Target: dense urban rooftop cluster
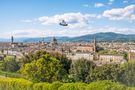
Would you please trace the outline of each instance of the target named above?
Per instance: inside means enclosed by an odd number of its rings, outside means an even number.
[[[135,43],[131,42],[131,43],[111,42],[96,42],[96,39],[93,40],[93,42],[68,42],[58,43],[56,38],[54,36],[52,39],[49,44],[43,41],[45,40],[43,40],[38,43],[26,43],[14,42],[14,38],[12,36],[11,38],[11,42],[1,42],[0,45],[0,59],[3,60],[4,56],[7,55],[12,55],[18,58],[20,58],[24,55],[34,51],[43,49],[48,51],[49,52],[58,52],[62,54],[64,54],[70,59],[73,61],[75,61],[79,59],[80,58],[84,58],[91,61],[95,62],[97,65],[108,64],[114,63],[119,64],[126,62],[127,60],[131,60],[135,59]],[[108,51],[112,53],[105,52]],[[127,54],[126,58],[125,55],[125,54]]]

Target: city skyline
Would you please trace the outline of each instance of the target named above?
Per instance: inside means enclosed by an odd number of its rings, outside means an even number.
[[[84,0],[70,0],[66,1],[60,0],[52,0],[54,1],[48,0],[20,0],[22,1],[16,0],[1,0],[0,3],[0,21],[1,19],[0,26],[1,24],[0,31],[0,38],[10,38],[11,36],[20,37],[37,37],[46,36],[44,37],[53,36],[67,36],[71,37],[83,35],[87,34],[91,34],[101,32],[112,32],[126,34],[135,34],[135,1],[133,0]],[[59,25],[60,20],[65,20],[69,25],[65,27]]]

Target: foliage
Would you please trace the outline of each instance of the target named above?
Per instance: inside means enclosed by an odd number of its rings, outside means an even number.
[[[12,56],[7,56],[3,59],[5,60],[2,62],[2,70],[4,71],[11,72],[15,72],[20,69],[20,67],[17,61],[16,62],[16,58]]]
[[[59,52],[52,52],[48,53],[47,51],[43,50],[38,50],[33,53],[25,54],[20,60],[21,66],[23,66],[28,63],[33,62],[31,61],[37,60],[41,58],[46,54],[49,54],[53,57],[60,61],[60,62],[67,73],[69,73],[70,66],[71,64],[71,60],[69,60],[66,56],[66,55],[58,53]]]
[[[20,70],[22,74],[26,75],[27,77],[28,78],[34,81],[39,82],[51,82],[59,80],[61,80],[64,75],[64,72],[65,74],[63,67],[62,69],[62,64],[60,64],[60,61],[55,58],[54,58],[50,55],[48,54],[43,55],[45,56],[41,56],[43,57],[37,60],[32,61],[31,63],[25,64],[25,66]]]
[[[50,90],[50,84],[48,83],[35,83],[33,86],[33,90]],[[31,88],[30,90],[32,90]]]
[[[0,90],[31,90],[34,88],[32,87],[33,83],[32,82],[22,79],[8,78],[0,78]]]
[[[82,58],[78,60],[73,63],[72,63],[70,71],[70,73],[73,77],[75,80],[75,81],[79,81],[84,82],[86,81],[86,77],[89,75],[89,71],[90,73],[95,66],[95,64],[93,62],[86,60],[83,58]]]
[[[65,75],[65,77],[63,77],[62,82],[66,83],[70,83],[75,82],[74,76],[73,78],[72,75]]]
[[[79,83],[62,83],[56,82],[49,84],[51,83],[34,83],[24,79],[7,78],[0,78],[0,90],[135,90],[135,88],[129,88],[119,83],[114,82],[105,80],[106,81],[101,81],[93,82],[89,84],[83,83],[77,82]]]
[[[62,85],[58,90],[86,90],[87,84],[83,83],[66,83]]]
[[[63,84],[64,83],[57,82],[53,82],[50,86],[50,90],[58,90]]]
[[[124,71],[125,69],[124,74],[121,81],[119,81],[126,85],[131,87],[135,87],[135,62],[133,61],[134,62],[129,62],[124,64],[122,67],[124,67]]]
[[[101,50],[97,52],[100,54],[107,54],[109,52],[106,50]]]
[[[58,53],[59,52],[51,52],[50,55],[51,53],[52,57],[54,57],[59,60],[60,60],[60,62],[63,66],[63,68],[67,71],[65,72],[69,73],[70,66],[71,64],[71,60],[69,60],[66,56],[66,55]]]
[[[124,59],[127,60],[128,60],[128,53],[127,52],[123,52]]]
[[[33,53],[34,52],[26,54],[20,59],[20,63],[23,65],[31,62],[34,60],[37,60],[43,56],[43,55],[49,53],[44,50],[38,50],[36,51]]]
[[[126,90],[127,87],[118,83],[117,83],[110,81],[107,80],[103,81],[99,81],[90,83],[87,87],[87,90]]]
[[[106,80],[119,81],[121,78],[124,72],[124,70],[118,65],[114,64],[110,64],[110,66],[108,63],[107,65],[99,66],[98,66],[91,72],[90,73],[88,77],[87,78],[87,82],[90,82],[100,80]]]

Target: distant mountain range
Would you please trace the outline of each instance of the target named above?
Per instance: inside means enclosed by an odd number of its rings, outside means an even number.
[[[135,34],[128,34],[130,35],[121,34],[110,32],[107,32],[103,33],[89,34],[85,35],[76,37],[56,37],[57,41],[60,42],[89,42],[93,40],[95,37],[96,39],[96,40],[100,42],[101,41],[105,41],[110,42],[115,41],[113,42],[118,41],[123,41],[121,42],[131,41],[135,41]],[[26,38],[15,38],[15,42],[38,42],[42,40],[42,39],[38,37],[32,38],[28,38],[24,37]],[[0,42],[9,42],[12,40],[8,39],[0,39]],[[52,37],[47,37],[43,40],[46,42],[50,42],[50,41]]]

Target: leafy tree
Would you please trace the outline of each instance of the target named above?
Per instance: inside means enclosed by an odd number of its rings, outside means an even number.
[[[59,80],[63,79],[61,78],[66,74],[64,74],[65,72],[63,68],[62,69],[62,64],[60,64],[60,61],[53,57],[49,54],[46,54],[44,55],[40,58],[37,60],[32,61],[31,63],[25,64],[23,68],[20,70],[22,74],[26,75],[27,77],[28,78],[29,78],[34,81],[39,82],[51,82]]]
[[[135,62],[134,61],[132,62],[128,62],[121,66],[125,68],[124,69],[125,71],[121,81],[119,82],[123,82],[121,83],[128,85],[126,86],[135,87]]]
[[[128,60],[128,53],[126,52],[121,53],[123,54],[125,60]]]
[[[21,66],[22,65],[23,67],[24,64],[32,62],[34,60],[36,60],[42,57],[43,55],[49,53],[47,51],[43,50],[38,50],[36,51],[33,53],[34,52],[26,54],[20,59]]]
[[[63,68],[67,71],[65,72],[69,73],[69,71],[71,64],[71,60],[69,60],[66,56],[66,55],[56,52],[51,52],[50,54],[57,59],[58,59],[63,66]]]
[[[36,51],[34,53],[30,53],[23,56],[25,57],[21,58],[20,62],[22,66],[26,64],[27,63],[29,63],[35,60],[37,60],[42,57],[42,56],[46,54],[50,54],[50,55],[58,60],[59,60],[63,67],[66,71],[68,74],[69,72],[70,67],[71,63],[71,59],[70,61],[66,56],[66,55],[58,53],[59,52],[52,52],[48,53],[47,51],[43,50],[40,50]]]
[[[71,64],[70,74],[72,75],[75,80],[75,81],[79,81],[84,82],[86,81],[86,77],[90,74],[88,73],[91,72],[95,66],[95,64],[94,63],[83,58],[80,59],[76,61]]]
[[[11,56],[6,56],[4,59],[3,63],[2,64],[2,70],[5,71],[11,72],[15,72],[20,69],[18,62],[17,62],[15,57]]]
[[[100,54],[107,54],[109,52],[106,50],[101,50],[97,52]]]
[[[98,66],[91,72],[90,73],[88,77],[87,76],[87,81],[88,83],[93,81],[104,80],[108,80],[117,81],[121,80],[122,74],[123,76],[124,70],[119,66],[121,65],[111,64],[106,64],[108,65]]]
[[[109,53],[107,54],[118,54],[120,53],[115,50],[111,50],[107,52]]]

